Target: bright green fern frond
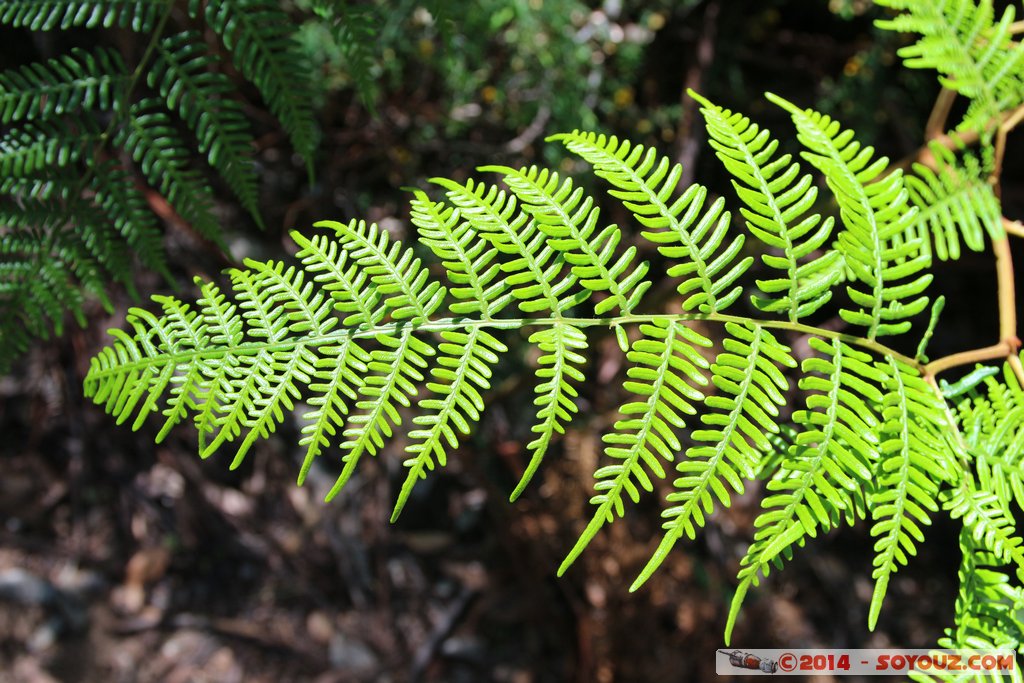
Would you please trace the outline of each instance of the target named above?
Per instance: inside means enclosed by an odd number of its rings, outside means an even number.
[[[725,167],[734,177],[733,186],[746,207],[740,210],[751,233],[764,244],[782,252],[782,256],[767,253],[760,256],[768,267],[784,271],[785,275],[768,280],[760,280],[756,283],[765,296],[753,296],[754,305],[765,312],[785,312],[792,322],[811,314],[830,300],[833,286],[842,274],[842,255],[833,249],[815,256],[831,235],[834,220],[830,217],[823,220],[820,214],[810,212],[817,198],[817,190],[810,175],[800,176],[800,168],[787,153],[773,160],[778,144],[767,130],[761,129],[744,116],[719,107],[690,90],[690,95],[700,102],[711,144]]]
[[[951,478],[947,449],[934,431],[947,426],[942,404],[916,371],[890,357],[876,366],[886,374],[880,433],[879,456],[874,479],[875,488],[868,494],[868,504],[874,523],[870,531],[876,538],[873,577],[876,582],[869,609],[869,629],[874,629],[891,576],[899,566],[908,564],[908,555],[916,554],[916,543],[923,542],[924,536],[920,526],[930,525],[929,512],[938,511],[937,497],[940,483]]]
[[[471,424],[479,420],[484,404],[481,392],[490,388],[491,367],[497,363],[500,354],[508,351],[507,347],[482,328],[474,327],[466,332],[445,331],[440,334],[444,342],[438,348],[439,354],[431,373],[436,381],[427,383],[426,387],[433,395],[421,399],[418,406],[422,414],[412,419],[419,427],[408,434],[414,442],[405,449],[414,456],[405,461],[409,471],[395,506],[392,518],[397,518],[417,482],[438,464],[444,467],[447,457],[447,448],[457,448],[458,440],[455,430],[468,435]],[[501,283],[492,283],[500,268],[495,264],[487,268],[498,252],[477,236],[466,223],[460,221],[458,210],[432,202],[419,190],[413,203],[413,223],[420,229],[421,239],[445,263],[450,281],[471,286],[452,292],[458,300],[476,299],[451,306],[453,313],[481,313],[487,320],[511,300]]]
[[[844,517],[849,524],[863,514],[863,506],[854,501],[871,478],[871,466],[877,456],[877,438],[873,432],[880,422],[872,407],[881,404],[882,394],[876,385],[879,375],[870,356],[836,339],[829,341],[811,337],[810,346],[822,355],[803,360],[800,388],[808,392],[805,409],[794,413],[793,420],[804,428],[797,436],[775,475],[767,484],[769,495],[762,500],[762,512],[754,522],[754,539],[741,563],[738,586],[733,598],[726,630],[727,643],[745,596],[751,587],[759,585],[761,575],[767,577],[772,566],[781,567],[782,560],[792,556],[794,546],[803,546],[806,538],[836,527]]]
[[[388,233],[374,224],[354,220],[347,224],[330,221],[316,222],[316,227],[333,229],[343,248],[351,252],[354,259],[370,277],[390,314],[396,320],[410,319],[414,322],[423,322],[439,307],[447,290],[437,282],[430,279],[428,270],[423,267],[420,259],[414,257],[412,250],[390,240]]]
[[[409,321],[409,325],[400,325],[393,334],[377,334],[376,339],[384,348],[370,353],[369,372],[358,392],[362,398],[355,406],[362,412],[351,417],[344,432],[345,467],[327,498],[335,496],[349,479],[363,453],[374,455],[401,420],[395,404],[409,407],[409,398],[417,393],[416,384],[424,379],[421,370],[427,367],[426,357],[436,354],[431,346],[413,336],[415,324],[425,322],[440,306],[447,290],[429,278],[429,274],[412,252],[397,242],[391,242],[387,232],[359,220],[345,224],[324,220],[316,225],[333,230],[342,249],[351,254],[354,264],[370,279],[357,281],[350,279],[351,271],[345,271],[344,262],[329,258],[323,263],[329,273],[347,283],[331,292],[336,307],[353,315],[364,324],[380,320],[386,312],[394,321]],[[423,475],[426,459],[409,464],[419,479]],[[374,285],[375,293],[371,300],[358,293],[368,282]],[[313,252],[306,248],[307,262]],[[401,508],[400,504],[395,511],[396,517]]]
[[[959,536],[962,559],[958,572],[959,588],[955,606],[954,626],[945,630],[945,636],[939,640],[939,647],[948,649],[991,650],[999,649],[1018,651],[1024,642],[1024,622],[1021,617],[1021,609],[1024,605],[1024,596],[1019,585],[1014,585],[1002,569],[1003,563],[982,545],[977,543],[964,529]],[[910,674],[913,680],[928,683],[935,681],[966,683],[1001,683],[1007,680],[1017,683],[1024,680],[1017,666],[1008,679],[1000,674],[942,672],[929,675],[918,673]]]
[[[660,565],[678,540],[684,535],[692,539],[714,509],[715,499],[728,508],[732,500],[727,485],[739,494],[744,491],[743,478],[753,478],[760,463],[761,453],[772,448],[766,435],[778,432],[779,406],[785,405],[784,393],[789,385],[780,368],[793,368],[797,365],[786,346],[760,325],[727,323],[724,348],[711,368],[712,382],[720,393],[706,396],[701,420],[706,428],[693,431],[691,437],[698,445],[691,446],[676,468],[680,476],[672,483],[675,490],[666,497],[671,506],[663,512],[665,536],[634,584],[634,588],[646,581]]]
[[[458,301],[448,306],[455,315],[479,314],[485,319],[491,319],[513,299],[498,275],[502,269],[497,260],[498,250],[482,239],[471,227],[469,223],[462,220],[458,210],[433,202],[422,191],[417,191],[412,204],[411,220],[420,232],[420,241],[430,248],[446,268],[448,278],[453,284],[465,286],[451,288],[450,292]]]
[[[557,320],[551,327],[532,333],[528,340],[542,349],[537,376],[543,380],[536,387],[537,423],[531,428],[536,437],[526,446],[532,455],[519,483],[511,495],[513,500],[521,494],[541,464],[554,434],[564,432],[564,424],[578,410],[574,400],[578,393],[572,383],[584,380],[579,368],[586,360],[579,352],[587,347],[586,335],[574,325],[558,321],[564,311],[586,300],[591,292],[585,288],[573,291],[578,279],[574,273],[566,271],[562,255],[548,243],[546,236],[526,212],[519,210],[516,197],[494,187],[470,181],[463,185],[443,179],[433,181],[445,188],[450,202],[459,209],[460,215],[479,236],[489,242],[501,255],[512,257],[500,266],[505,275],[502,285],[509,289],[523,312],[549,311]]]
[[[556,321],[550,328],[537,331],[530,335],[528,341],[538,347],[542,353],[538,360],[537,377],[542,380],[535,388],[536,423],[531,427],[531,432],[537,436],[526,445],[532,456],[519,482],[509,498],[514,501],[525,489],[540,466],[554,435],[564,433],[565,425],[578,410],[575,400],[579,391],[572,385],[583,382],[584,376],[580,368],[587,360],[581,353],[588,347],[586,334],[582,330],[567,322]]]
[[[380,296],[369,282],[370,277],[351,257],[351,253],[345,250],[335,241],[324,235],[318,235],[308,238],[294,230],[291,235],[300,248],[297,255],[307,271],[314,274],[314,281],[333,298],[336,311],[349,314],[343,321],[346,326],[375,325],[385,316],[386,310],[380,303]]]
[[[955,154],[941,145],[933,144],[930,148],[937,166],[935,171],[923,164],[914,163],[914,175],[906,175],[905,182],[911,204],[917,208],[918,212],[907,233],[907,241],[918,241],[926,255],[930,256],[933,251],[942,261],[959,259],[961,255],[960,240],[972,251],[983,251],[985,244],[985,234],[996,240],[1003,235],[1002,212],[999,201],[976,160],[970,156],[966,156],[962,165],[958,163]]]
[[[270,110],[281,123],[296,151],[305,159],[311,178],[313,158],[318,139],[318,131],[312,108],[313,90],[304,53],[293,35],[293,22],[283,10],[277,0],[220,0],[213,2],[189,1],[189,13],[198,17],[202,8],[209,27],[221,36],[240,72],[256,86]]]
[[[565,273],[564,261],[559,252],[550,245],[544,234],[526,212],[520,210],[515,196],[495,187],[469,181],[464,186],[446,179],[437,178],[432,180],[446,189],[449,201],[460,210],[460,215],[479,236],[491,243],[502,254],[513,258],[501,264],[501,269],[506,275],[504,281],[519,302],[518,307],[525,312],[550,311],[557,315],[589,298],[590,291],[573,292],[577,279],[572,272]]]
[[[330,500],[339,493],[354,471],[363,453],[375,455],[384,444],[384,439],[392,436],[392,425],[398,426],[402,422],[396,406],[410,407],[409,397],[416,395],[418,383],[423,381],[422,369],[428,366],[426,358],[434,355],[434,349],[414,336],[412,326],[402,326],[397,336],[377,335],[377,341],[385,348],[372,351],[365,382],[358,390],[363,399],[355,405],[362,412],[351,417],[342,436],[347,440],[342,444],[345,467],[325,499]]]
[[[868,327],[868,338],[906,333],[912,324],[907,319],[923,311],[928,306],[928,297],[922,294],[932,279],[931,273],[923,273],[930,261],[921,253],[920,240],[905,241],[901,239],[915,219],[916,210],[907,206],[907,195],[900,170],[884,175],[889,161],[884,157],[874,158],[874,148],[864,147],[854,139],[852,131],[842,129],[838,122],[812,110],[803,110],[776,96],[768,94],[768,98],[791,113],[801,143],[808,149],[803,156],[823,173],[838,202],[844,227],[839,236],[839,249],[859,286],[852,284],[846,290],[858,310],[840,309],[840,316],[849,323]]]
[[[202,456],[233,443],[237,467],[256,441],[270,436],[295,413],[301,421],[302,482],[319,457],[335,448],[342,469],[326,498],[338,495],[365,455],[376,456],[393,436],[405,450],[405,477],[391,518],[410,504],[416,483],[447,463],[483,413],[494,378],[509,351],[501,331],[526,337],[536,382],[526,470],[511,497],[520,495],[553,444],[578,413],[591,327],[628,348],[623,389],[633,394],[604,442],[606,461],[596,470],[592,517],[559,570],[564,572],[600,531],[676,466],[664,520],[665,535],[632,588],[648,580],[681,537],[694,538],[716,506],[728,506],[747,478],[765,482],[768,492],[740,570],[726,637],[748,592],[817,534],[871,516],[875,551],[869,624],[874,629],[891,575],[913,555],[931,515],[942,504],[966,526],[969,541],[1024,568],[1024,543],[1013,529],[1009,504],[1024,497],[1023,392],[1010,372],[1000,379],[984,368],[940,389],[921,349],[913,359],[877,340],[908,331],[911,317],[926,309],[929,259],[923,230],[942,227],[948,255],[956,251],[948,235],[951,224],[970,248],[977,243],[978,227],[960,215],[990,206],[971,166],[942,156],[942,168],[909,183],[829,118],[776,99],[793,114],[808,161],[824,175],[841,211],[841,231],[829,252],[832,223],[812,212],[817,199],[812,181],[767,133],[746,118],[701,100],[712,143],[733,179],[750,232],[773,252],[764,261],[780,277],[762,282],[756,308],[779,315],[758,319],[726,310],[743,294],[738,279],[753,261],[721,198],[709,203],[705,187],[678,188],[682,170],[650,149],[580,131],[556,138],[593,165],[665,258],[667,274],[679,277],[682,306],[671,296],[672,311],[644,312],[649,270],[618,226],[601,226],[599,210],[578,182],[541,168],[485,167],[503,175],[504,186],[437,179],[443,202],[415,190],[411,214],[421,245],[405,246],[377,225],[358,220],[318,223],[326,232],[308,237],[293,232],[298,264],[250,261],[230,272],[232,293],[202,283],[198,305],[159,296],[159,314],[134,308],[111,346],[92,359],[85,392],[120,421],[139,427],[148,415],[164,415],[158,439],[188,420],[195,422]],[[17,320],[16,312],[1,305],[54,278],[86,280],[104,266],[104,235],[65,247],[57,269],[27,285],[34,225],[14,220],[2,243],[21,258],[0,259],[0,321]],[[42,212],[54,212],[80,195],[61,168],[50,178],[6,177],[0,184]],[[186,173],[170,134],[163,147],[129,127],[123,130],[148,178]],[[811,313],[821,314],[843,275],[852,301],[840,317],[865,329],[859,332],[806,323]],[[111,163],[99,169],[121,183],[121,203],[134,207],[128,175]],[[135,117],[154,116],[146,129],[171,128],[153,103],[139,103]],[[724,327],[725,339],[713,363],[704,357],[714,325]],[[44,319],[68,305],[58,290],[42,303]],[[77,249],[87,256],[81,272],[67,266]],[[64,224],[44,216],[43,228],[58,236]],[[109,191],[97,194],[92,211],[107,210]],[[135,225],[133,208],[116,225]],[[799,340],[800,369],[788,344]]]
[[[1006,7],[998,23],[994,23],[995,14],[992,0],[876,0],[876,4],[905,11],[894,19],[877,21],[877,26],[889,30],[920,34],[921,38],[915,43],[900,49],[899,53],[908,67],[938,70],[942,84],[967,97],[971,104],[958,128],[983,131],[997,123],[1000,113],[1024,103],[1024,45],[1014,41],[1011,28],[1015,17],[1015,8],[1012,4]]]
[[[158,90],[170,109],[176,111],[195,133],[200,150],[229,186],[246,210],[260,223],[258,203],[258,183],[252,156],[253,141],[246,118],[239,104],[232,96],[235,89],[229,78],[216,68],[219,61],[207,48],[200,34],[192,30],[167,36],[156,43],[156,56],[147,76],[149,85]]]
[[[709,383],[703,372],[710,367],[694,346],[711,347],[711,341],[682,324],[660,321],[653,325],[641,325],[641,335],[627,354],[627,360],[635,365],[628,370],[624,388],[643,400],[626,403],[618,410],[625,418],[615,422],[615,432],[604,435],[605,454],[617,462],[600,468],[595,474],[597,482],[591,503],[597,506],[592,519],[560,567],[560,575],[569,567],[604,525],[623,515],[626,495],[637,503],[641,488],[649,492],[653,490],[651,475],[664,479],[665,473],[661,460],[671,463],[682,446],[674,431],[686,425],[681,414],[694,415],[697,411],[693,406],[706,398],[700,388]]]
[[[129,82],[128,71],[119,54],[109,49],[99,48],[91,52],[76,47],[69,53],[47,61],[29,64],[0,73],[0,123],[7,124],[20,121],[46,119],[76,111],[93,109],[110,110],[122,95]]]
[[[1024,509],[1024,407],[1016,406],[1009,410],[994,409],[987,403],[979,406],[984,411],[994,416],[990,429],[985,432],[981,442],[969,450],[977,471],[980,488],[996,495],[1007,515],[1011,514],[1010,503],[1015,502],[1018,508]]]
[[[953,519],[961,519],[965,533],[969,534],[977,547],[993,554],[1004,564],[1009,564],[1016,572],[1018,580],[1024,580],[1024,539],[1017,535],[1013,518],[1006,513],[996,495],[978,488],[969,473],[965,473],[957,487],[953,489],[944,505]]]
[[[671,277],[685,277],[678,291],[687,297],[683,303],[684,310],[696,309],[705,313],[722,312],[739,297],[742,289],[734,283],[754,260],[748,256],[736,260],[744,244],[743,234],[727,240],[731,214],[724,210],[724,199],[716,200],[701,216],[707,192],[704,187],[695,184],[674,199],[682,170],[652,149],[598,134],[575,131],[570,134],[551,136],[594,166],[596,174],[612,184],[611,195],[621,200],[647,230],[642,235],[657,244],[659,252],[678,263],[667,271]]]
[[[331,446],[332,440],[344,427],[345,416],[349,414],[351,405],[358,401],[358,390],[364,386],[371,356],[351,338],[344,338],[335,346],[320,347],[320,356],[314,365],[310,390],[317,395],[306,401],[314,409],[304,414],[302,419],[307,423],[303,428],[299,445],[307,447],[298,479],[299,486],[303,483],[315,459],[327,448]]]
[[[161,15],[170,8],[167,0],[8,0],[0,5],[0,22],[15,27],[24,27],[34,31],[48,31],[56,28],[65,29],[76,27],[94,28],[103,27],[108,28],[112,27],[127,28],[137,32],[147,32],[151,30]]]
[[[427,383],[426,388],[434,395],[420,400],[418,406],[422,414],[412,419],[419,428],[408,432],[413,442],[405,450],[413,456],[403,463],[409,470],[392,514],[392,520],[397,519],[412,492],[413,486],[437,465],[446,465],[446,451],[459,445],[455,429],[464,434],[470,433],[470,424],[478,421],[485,405],[480,393],[490,388],[491,367],[498,362],[498,354],[507,352],[508,348],[486,331],[475,326],[467,332],[445,331],[440,334],[445,341],[438,346],[439,354],[431,373],[436,381]]]
[[[571,179],[561,181],[557,173],[535,167],[519,170],[498,166],[488,166],[480,170],[502,173],[506,183],[519,199],[523,210],[530,215],[547,238],[550,245],[560,252],[582,285],[591,291],[607,291],[609,296],[595,305],[595,312],[600,315],[617,308],[625,315],[631,313],[652,283],[643,279],[649,267],[647,262],[642,262],[630,271],[637,249],[632,246],[613,263],[616,248],[621,240],[621,233],[616,225],[609,225],[594,235],[600,211],[580,187],[574,188]]]

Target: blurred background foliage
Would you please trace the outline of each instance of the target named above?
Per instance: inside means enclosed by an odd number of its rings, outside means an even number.
[[[437,0],[296,0],[295,14],[302,17],[298,35],[316,67],[327,133],[367,126],[390,138],[379,152],[389,154],[387,185],[406,185],[419,176],[463,172],[486,161],[560,163],[565,158],[552,147],[540,144],[546,135],[578,128],[618,134],[671,151],[714,189],[721,173],[713,164],[698,164],[701,132],[694,103],[682,95],[690,86],[728,107],[741,110],[784,133],[787,120],[760,97],[766,89],[839,117],[864,137],[908,153],[917,146],[924,119],[938,89],[931,75],[900,68],[894,54],[902,37],[872,27],[879,10],[861,0],[775,0],[739,5],[701,0],[481,0],[468,5]],[[363,210],[381,202],[381,193],[358,187],[344,207]],[[346,153],[345,144],[328,146],[325,154]]]
[[[152,424],[135,433],[114,427],[80,396],[86,361],[106,340],[103,329],[137,301],[121,291],[113,316],[94,304],[87,328],[37,346],[0,389],[0,680],[197,680],[202,674],[226,681],[709,681],[737,568],[758,504],[756,491],[716,517],[701,537],[677,551],[643,591],[628,595],[627,584],[646,557],[660,518],[652,503],[599,539],[570,575],[555,581],[554,571],[584,518],[593,459],[622,399],[604,387],[624,367],[614,339],[596,340],[580,415],[532,491],[513,507],[505,500],[523,466],[528,429],[516,420],[532,399],[515,370],[534,360],[514,345],[481,429],[463,444],[465,456],[423,484],[399,526],[386,524],[400,470],[398,452],[383,453],[329,506],[321,501],[333,477],[329,461],[299,490],[292,481],[300,458],[288,429],[260,445],[242,470],[195,459],[192,434],[175,435],[154,451]],[[916,151],[938,86],[930,74],[902,69],[894,52],[905,39],[872,27],[880,12],[864,0],[477,0],[283,0],[313,67],[322,140],[314,160],[315,182],[251,87],[233,74],[255,135],[263,232],[208,171],[230,252],[221,253],[170,221],[162,223],[168,266],[184,297],[195,274],[208,278],[245,256],[275,257],[294,249],[285,234],[321,219],[377,221],[398,237],[408,237],[406,185],[425,187],[430,176],[463,178],[479,165],[549,163],[571,173],[575,168],[544,136],[581,127],[616,134],[659,148],[685,165],[686,179],[731,196],[727,179],[705,145],[696,104],[682,95],[689,86],[725,107],[743,111],[785,141],[793,137],[787,115],[762,99],[765,89],[835,116],[894,159]],[[938,524],[919,557],[890,589],[892,603],[869,639],[862,624],[870,590],[869,533],[820,539],[756,595],[734,638],[745,646],[930,647],[947,621],[957,567],[947,552],[956,534]],[[0,68],[51,58],[76,45],[108,44],[136,56],[147,37],[115,29],[75,30],[55,35],[1,28]],[[989,263],[984,255],[960,261],[939,286],[955,291],[944,318],[960,349],[985,344],[996,307],[963,294]],[[1020,202],[1019,157],[1009,153],[1004,200]],[[139,267],[135,281],[143,294],[168,292],[169,283]],[[5,588],[20,582],[47,589],[26,605]],[[602,219],[629,226],[627,216],[609,214]]]

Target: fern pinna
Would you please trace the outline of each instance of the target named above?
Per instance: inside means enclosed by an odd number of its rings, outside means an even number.
[[[111,48],[76,49],[53,58],[0,72],[0,174],[4,179],[0,187],[0,371],[29,346],[32,338],[61,332],[66,311],[82,319],[83,292],[105,299],[111,280],[130,286],[133,254],[148,269],[164,272],[164,258],[157,222],[145,199],[146,184],[166,199],[184,225],[223,248],[208,181],[190,162],[195,154],[189,136],[257,223],[261,223],[252,134],[220,50],[190,25],[203,24],[223,41],[226,56],[254,85],[310,167],[316,141],[309,72],[287,15],[275,0],[189,0],[186,17],[171,22],[175,3],[164,0],[109,2],[102,0],[61,0],[33,2],[17,0],[0,5],[0,23],[36,31],[117,27],[141,33],[149,43],[132,66]]]
[[[113,330],[116,342],[93,359],[85,391],[121,422],[162,415],[161,439],[190,416],[197,428],[203,457],[231,443],[237,468],[254,441],[273,432],[294,410],[302,415],[303,477],[315,458],[337,448],[343,464],[333,498],[365,456],[375,455],[407,419],[406,481],[393,508],[397,518],[417,481],[445,462],[481,415],[508,330],[524,330],[539,351],[529,463],[512,497],[519,495],[575,412],[593,327],[615,333],[629,362],[623,389],[633,395],[605,439],[605,460],[595,473],[592,517],[560,569],[565,572],[591,539],[662,479],[669,478],[663,539],[632,587],[637,588],[654,572],[681,538],[693,538],[717,506],[726,506],[753,481],[766,480],[767,495],[741,570],[727,633],[747,592],[813,536],[865,519],[876,541],[869,623],[874,628],[891,576],[912,557],[932,518],[945,509],[965,525],[975,562],[1007,561],[1024,572],[1019,544],[993,470],[1017,472],[1020,446],[1011,458],[998,449],[975,476],[961,466],[979,457],[958,430],[985,416],[969,406],[958,414],[925,376],[923,359],[900,354],[879,340],[909,335],[916,315],[927,310],[933,233],[921,227],[919,210],[900,170],[883,175],[888,162],[827,116],[769,97],[791,114],[808,164],[823,175],[839,207],[838,220],[819,214],[815,179],[759,125],[697,96],[713,148],[732,177],[740,207],[737,218],[701,185],[680,188],[681,168],[655,151],[617,138],[577,131],[551,138],[590,164],[640,226],[639,245],[603,220],[596,201],[571,179],[541,168],[486,167],[500,182],[435,180],[440,197],[416,190],[411,213],[421,244],[440,261],[445,281],[434,276],[420,255],[374,224],[324,221],[312,237],[294,233],[298,264],[250,261],[230,272],[232,297],[206,282],[196,305],[160,296],[161,313],[134,308],[127,318],[132,331]],[[673,310],[644,309],[652,278],[643,244],[658,250],[680,295]],[[743,307],[751,240],[762,245],[764,270],[749,298],[756,316]],[[838,333],[809,323],[808,318],[835,298],[849,329]],[[999,394],[1005,410],[1024,410],[1020,387]],[[959,192],[963,184],[936,182],[934,174],[921,180],[935,194]],[[974,230],[949,213],[931,217],[945,230]],[[719,348],[693,324],[721,326]],[[810,339],[802,362],[791,347],[799,335]],[[1024,474],[1007,491],[1024,498]],[[802,402],[785,421],[793,395]]]

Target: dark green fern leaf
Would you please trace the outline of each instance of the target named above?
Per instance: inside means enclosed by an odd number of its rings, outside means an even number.
[[[213,196],[199,173],[189,167],[190,151],[157,100],[146,99],[132,105],[130,116],[117,141],[133,158],[151,185],[161,193],[188,224],[204,237],[224,248],[219,225],[213,213]]]
[[[309,76],[310,70],[300,46],[294,38],[292,28],[293,23],[276,0],[224,0],[203,3],[198,0],[189,0],[189,11],[194,16],[200,15],[200,6],[204,5],[203,15],[211,28],[220,35],[240,72],[258,88],[269,109],[281,123],[297,152],[305,159],[311,178],[313,158],[318,139],[318,131],[312,108],[313,90]]]
[[[158,90],[170,109],[176,111],[195,133],[200,149],[224,179],[246,209],[258,223],[262,223],[258,205],[258,183],[252,156],[253,142],[247,121],[239,103],[230,96],[236,90],[230,80],[221,72],[214,69],[219,60],[209,52],[199,33],[189,31],[168,36],[157,43],[157,55],[147,77],[149,85]]]
[[[15,27],[23,27],[35,31],[47,31],[55,29],[112,27],[127,28],[139,32],[150,32],[162,14],[171,8],[167,0],[8,0],[0,5],[0,22]]]
[[[18,177],[40,174],[44,170],[60,169],[70,166],[82,158],[99,139],[100,133],[87,122],[80,131],[63,122],[29,122],[5,134],[0,140],[0,175]]]
[[[119,54],[109,49],[99,48],[91,52],[76,47],[69,53],[45,62],[28,64],[16,69],[0,72],[0,122],[7,124],[20,121],[46,119],[76,111],[93,109],[110,110],[121,97],[129,82],[128,71]]]
[[[142,193],[128,173],[113,162],[105,162],[92,167],[91,187],[95,192],[94,204],[107,214],[110,221],[145,266],[158,272],[170,281],[171,277],[167,269],[162,244],[162,236],[156,225],[155,219]]]

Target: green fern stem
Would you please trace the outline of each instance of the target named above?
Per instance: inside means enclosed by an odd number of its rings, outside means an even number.
[[[548,318],[512,318],[487,320],[452,317],[421,321],[414,325],[416,332],[439,332],[477,327],[511,330],[534,326],[543,327],[565,324],[580,328],[606,327],[611,328],[663,321],[670,322],[699,322],[748,324],[753,321],[746,317],[715,313],[711,314],[694,313],[690,314],[634,314],[603,318],[552,317]],[[365,339],[383,335],[393,336],[410,325],[406,322],[389,322],[371,326],[334,330],[327,334],[265,343],[246,342],[233,347],[204,350],[199,354],[202,359],[218,359],[230,354],[246,355],[265,350],[270,352],[294,350],[300,344],[315,346],[338,342],[346,336]],[[756,320],[756,325],[761,328],[785,330],[828,339],[836,339],[868,350],[880,356],[892,358],[922,374],[926,367],[913,358],[871,339],[788,321]],[[157,358],[142,358],[137,361],[140,368],[152,363],[183,362],[197,355],[178,352],[161,355]],[[97,371],[97,378],[102,377],[103,371]]]

